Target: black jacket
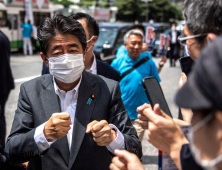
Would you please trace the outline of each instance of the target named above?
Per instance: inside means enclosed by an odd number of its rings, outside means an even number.
[[[10,91],[10,90],[14,88],[14,82],[10,67],[10,54],[11,52],[10,43],[8,39],[4,33],[0,31],[0,81],[0,100],[2,99],[4,100],[6,95],[7,97]]]
[[[10,164],[9,160],[8,162],[5,156],[1,155],[1,152],[0,154],[0,169],[3,170],[23,170],[24,168],[22,164],[15,164],[17,165]]]
[[[195,161],[191,153],[189,146],[189,144],[186,144],[182,146],[180,154],[181,164],[183,170],[203,170]]]
[[[113,80],[118,81],[120,80],[120,73],[112,67],[107,63],[100,60],[96,59],[97,67],[97,74]],[[49,69],[45,64],[44,62],[43,64],[42,75],[47,74],[49,74]]]
[[[182,34],[178,31],[177,32],[176,30],[177,34],[176,44],[179,49],[181,45],[180,44],[178,40],[178,37]],[[170,36],[172,39],[172,32],[171,30],[169,34]],[[172,44],[170,39],[170,46]]]

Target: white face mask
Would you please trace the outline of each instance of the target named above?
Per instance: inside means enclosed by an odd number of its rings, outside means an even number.
[[[176,30],[176,27],[175,28],[174,26],[170,28],[174,31]]]
[[[193,157],[194,155],[195,160],[203,169],[208,170],[217,170],[217,169],[216,165],[221,162],[222,162],[222,155],[220,155],[214,159],[210,161],[206,160],[202,160],[201,157],[201,153],[196,147],[194,143],[194,133],[205,125],[211,120],[214,118],[214,114],[210,113],[209,115],[204,118],[204,119],[199,122],[193,127],[188,135],[189,135],[190,143],[190,147]]]
[[[66,83],[71,83],[75,81],[81,76],[84,69],[83,54],[64,54],[58,57],[49,58],[49,68],[50,74],[60,81]]]
[[[94,37],[93,35],[90,40],[87,41],[88,44]],[[92,46],[86,51],[88,52],[93,46]]]

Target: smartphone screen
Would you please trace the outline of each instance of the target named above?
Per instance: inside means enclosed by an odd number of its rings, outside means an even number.
[[[154,105],[158,103],[160,106],[161,110],[162,110],[168,115],[171,117],[172,117],[172,115],[169,108],[164,96],[164,95],[160,86],[159,83],[155,77],[147,77],[143,79],[142,83],[148,98],[152,107],[154,107]]]
[[[180,60],[180,64],[182,72],[184,72],[187,76],[189,74],[192,69],[192,67],[194,63],[194,61],[189,57],[184,57],[180,58],[179,62]]]

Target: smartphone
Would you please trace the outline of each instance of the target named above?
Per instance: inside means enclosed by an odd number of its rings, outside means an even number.
[[[187,76],[189,74],[192,69],[194,62],[190,57],[183,57],[179,59],[180,65],[182,72],[184,72]]]
[[[159,83],[155,77],[147,77],[143,79],[142,82],[144,89],[149,100],[152,107],[154,107],[154,105],[158,103],[160,106],[161,110],[162,110],[168,115],[171,117],[172,117],[172,115],[169,108]]]

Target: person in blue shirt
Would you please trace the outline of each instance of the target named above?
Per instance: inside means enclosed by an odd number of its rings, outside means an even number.
[[[31,41],[31,37],[33,29],[32,24],[31,26],[30,21],[27,22],[29,23],[22,23],[21,26],[23,29],[23,51],[24,55],[27,55],[27,45],[29,48],[29,54],[31,55],[33,54]]]
[[[158,81],[159,82],[161,81],[159,77],[157,69],[155,64],[151,57],[148,57],[149,58],[148,60],[123,78],[121,80],[119,84],[120,84],[120,88],[122,93],[122,98],[123,102],[131,120],[132,125],[133,124],[137,131],[140,141],[142,141],[144,133],[144,131],[140,125],[139,126],[137,115],[138,115],[137,110],[136,112],[137,107],[149,102],[142,85],[142,79],[146,77],[151,76],[155,77]],[[127,49],[128,53],[129,54],[122,54],[122,56],[117,58],[112,62],[111,66],[113,67],[120,72],[121,76],[125,72],[133,67],[136,63],[140,62],[143,58],[147,57],[147,54],[145,53],[141,53],[142,51],[143,37],[143,33],[138,30],[134,29],[127,32],[127,34],[125,48]]]
[[[116,53],[116,58],[121,57],[124,55],[128,55],[128,51],[125,46],[126,43],[128,43],[125,41],[129,39],[127,37],[129,36],[126,34],[130,32],[129,31],[134,29],[139,30],[143,33],[143,37],[145,34],[145,30],[143,25],[134,25],[128,29],[128,31],[124,36],[123,41],[124,39],[124,44],[119,47]],[[144,40],[143,38],[142,49],[141,54],[142,52],[144,56],[145,55],[150,58],[152,58],[152,55],[150,51],[149,53],[149,48],[147,44],[147,43],[144,42]],[[162,56],[159,62],[157,67],[158,73],[160,73],[163,67],[167,60],[166,56],[163,57]]]
[[[124,44],[120,46],[117,51],[116,56],[117,57],[121,56],[123,54],[128,54],[128,53],[127,49],[126,49]],[[145,29],[143,25],[137,24],[135,25],[134,25],[130,27],[129,28],[127,32],[134,29],[140,30],[143,34],[144,36],[145,34]],[[148,51],[148,47],[147,43],[143,42],[142,47],[142,52],[146,52]],[[124,37],[127,35],[125,33]],[[122,38],[124,39],[126,38]],[[125,41],[124,42],[125,44]]]

